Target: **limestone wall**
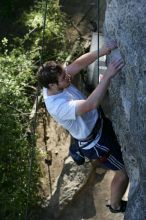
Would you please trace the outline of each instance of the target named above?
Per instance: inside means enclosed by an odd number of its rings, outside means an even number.
[[[125,220],[146,220],[146,0],[107,0],[107,6],[105,18],[105,35],[117,40],[120,52],[125,62],[125,66],[120,74],[113,79],[109,90],[108,97],[106,101],[110,107],[110,112],[109,116],[113,122],[115,130],[118,136],[122,148],[124,159],[130,178],[131,184],[129,196],[128,208],[125,216]],[[116,51],[110,55],[115,56],[117,52]]]

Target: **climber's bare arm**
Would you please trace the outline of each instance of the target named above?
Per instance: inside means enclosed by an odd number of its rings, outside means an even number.
[[[89,52],[83,55],[78,58],[66,68],[66,73],[72,78],[83,69],[85,68],[92,63],[99,57],[109,54],[111,51],[112,50],[116,48],[117,46],[117,44],[113,41],[107,41],[102,47],[99,51],[100,52],[96,51]]]
[[[77,101],[76,112],[77,115],[81,115],[92,110],[97,108],[101,103],[101,102],[103,99],[109,85],[111,80],[118,72],[124,65],[123,60],[121,59],[116,60],[112,61],[108,66],[107,70],[104,75],[102,79],[95,89],[94,90],[89,96],[86,100],[79,100]]]
[[[99,53],[97,52],[99,51],[95,51],[89,52],[83,55],[78,58],[72,63],[68,66],[67,67],[67,74],[70,74],[72,78],[83,69],[85,68],[92,63],[98,58],[98,54],[99,55],[100,58],[102,56],[108,54],[108,50],[107,50],[104,48],[100,50]]]

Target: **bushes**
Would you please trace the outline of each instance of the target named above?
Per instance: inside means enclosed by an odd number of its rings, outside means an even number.
[[[28,84],[29,80],[32,79],[32,62],[23,54],[16,57],[16,51],[18,55],[18,51],[14,50],[10,54],[6,54],[0,57],[0,101],[1,99],[0,108],[0,132],[1,136],[0,140],[0,175],[2,178],[0,182],[0,188],[1,190],[0,195],[1,219],[3,219],[5,214],[5,219],[16,219],[23,215],[26,202],[27,192],[28,178],[29,162],[29,158],[30,146],[27,140],[26,129],[29,124],[29,114],[31,107],[31,103],[26,95],[27,92],[24,85]],[[33,200],[37,199],[36,192],[37,194],[37,181],[34,181],[31,192]],[[33,171],[33,178],[37,179],[39,174],[34,162]]]
[[[31,143],[28,140],[27,129],[30,125],[29,118],[29,114],[33,105],[35,96],[35,90],[34,88],[36,84],[35,74],[39,64],[42,36],[42,6],[39,0],[38,2],[34,4],[32,9],[22,14],[16,22],[22,19],[25,31],[24,35],[18,36],[13,33],[13,36],[10,40],[11,43],[7,40],[8,36],[3,36],[3,39],[1,43],[0,66],[0,177],[1,175],[0,184],[0,219],[10,220],[23,219],[27,203],[28,187],[28,180],[30,164],[29,158],[32,151]],[[43,59],[52,59],[64,60],[64,54],[62,48],[66,49],[65,34],[65,29],[66,25],[64,16],[60,11],[58,1],[48,1],[48,7],[45,40],[45,50]],[[35,156],[33,159],[32,174],[33,174],[30,188],[29,211],[34,207],[43,202],[38,195],[39,185],[39,168]],[[9,17],[9,22],[11,21],[11,17]],[[7,1],[7,8],[9,6]]]

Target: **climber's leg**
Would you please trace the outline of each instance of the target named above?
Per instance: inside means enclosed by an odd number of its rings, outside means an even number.
[[[111,193],[110,204],[113,209],[120,209],[121,205],[122,198],[124,194],[126,191],[129,181],[129,179],[125,170],[126,169],[122,169],[122,170],[115,171],[115,175],[111,183]]]

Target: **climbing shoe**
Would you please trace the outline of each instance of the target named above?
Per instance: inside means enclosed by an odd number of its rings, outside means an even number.
[[[110,212],[115,213],[123,212],[121,213],[125,212],[127,204],[127,201],[122,200],[121,203],[121,207],[118,209],[114,209],[110,206],[112,205],[106,205],[106,207],[108,207],[110,211]]]

